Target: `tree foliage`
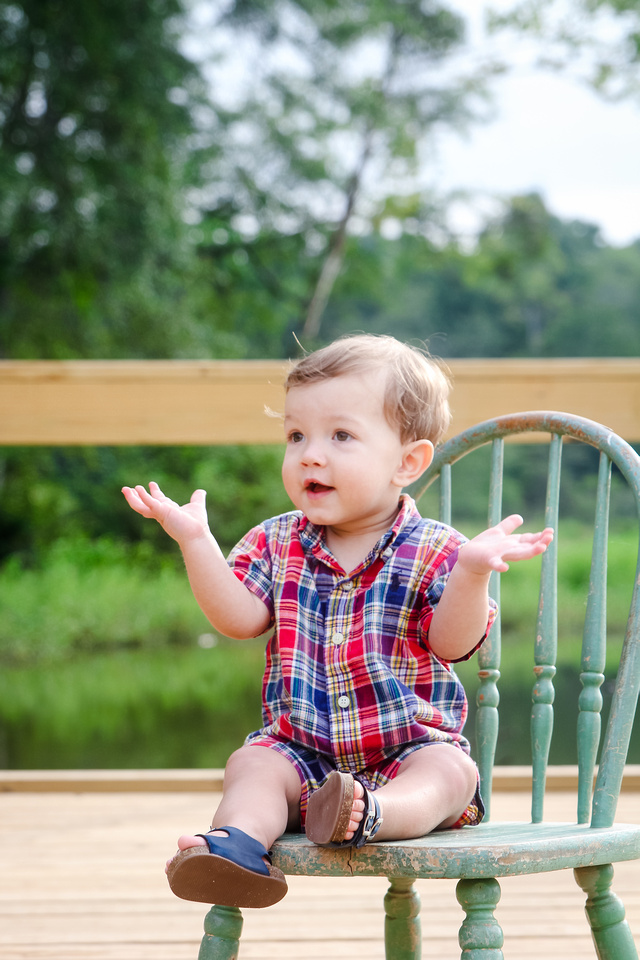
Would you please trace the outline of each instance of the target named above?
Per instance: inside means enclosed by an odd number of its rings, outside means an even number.
[[[537,61],[540,66],[569,73],[588,84],[605,97],[614,100],[640,96],[640,0],[571,0],[564,2],[557,0],[521,0],[505,12],[493,13],[489,19],[493,31],[512,30],[517,36],[535,39],[539,43]]]
[[[178,52],[177,39],[181,13],[179,0],[117,0],[91,5],[75,0],[24,0],[2,3],[0,7],[0,183],[0,355],[16,357],[104,357],[179,354],[185,338],[193,350],[201,335],[188,311],[181,309],[184,295],[179,276],[188,263],[185,228],[181,215],[185,185],[185,151],[193,128],[192,106],[202,95],[203,85],[193,65]]]
[[[469,121],[482,94],[488,68],[471,70],[455,58],[463,38],[463,22],[443,4],[379,0],[375,3],[293,0],[286,4],[236,0],[224,8],[208,8],[203,14],[213,48],[197,48],[204,67],[217,63],[211,74],[212,104],[219,123],[224,122],[224,146],[207,169],[206,186],[193,198],[200,214],[203,248],[212,237],[208,253],[220,260],[220,250],[212,250],[229,229],[246,237],[247,267],[264,282],[264,239],[278,248],[285,238],[299,238],[297,282],[281,284],[287,319],[285,336],[292,323],[306,340],[318,338],[324,310],[342,266],[347,235],[353,225],[366,228],[401,196],[415,198],[425,152],[438,127]],[[273,284],[281,271],[269,271]],[[235,68],[233,84],[227,79]]]
[[[419,234],[405,233],[396,240],[386,240],[378,234],[352,241],[349,269],[340,277],[326,320],[326,338],[357,329],[394,333],[402,339],[428,340],[434,353],[447,357],[637,356],[640,351],[640,332],[635,305],[640,295],[640,242],[621,249],[605,246],[597,227],[577,221],[563,221],[551,214],[538,195],[515,197],[504,203],[502,212],[486,224],[473,250],[462,249],[458,243],[436,244]]]
[[[427,342],[440,356],[639,356],[640,241],[622,250],[605,246],[596,226],[555,218],[539,196],[511,197],[468,249],[446,232],[443,203],[421,190],[419,175],[438,128],[470,119],[489,70],[471,75],[458,60],[463,24],[444,4],[402,0],[291,0],[287,4],[255,0],[193,5],[187,16],[180,0],[111,0],[88,6],[77,0],[0,0],[0,356],[9,358],[280,357],[296,353],[295,334],[307,349],[344,333],[363,330]],[[148,537],[154,550],[168,546],[151,528],[142,533],[120,500],[119,486],[155,475],[177,496],[200,484],[210,490],[211,523],[229,546],[257,516],[284,509],[276,450],[6,450],[0,461],[0,539],[4,556],[19,552],[32,559],[63,535]],[[620,0],[620,25],[630,24],[639,4]]]
[[[193,7],[190,16],[207,18],[200,31],[177,0],[116,0],[89,8],[78,1],[0,0],[0,42],[7,53],[0,65],[0,180],[5,188],[0,206],[0,352],[6,356],[92,357],[232,355],[269,347],[306,319],[305,335],[316,337],[325,304],[341,266],[347,229],[354,220],[369,224],[397,194],[414,193],[422,154],[435,128],[468,119],[482,83],[451,60],[462,38],[462,21],[443,4],[379,0],[375,3],[295,0],[285,4],[246,0]],[[294,257],[297,269],[282,271],[282,261]]]

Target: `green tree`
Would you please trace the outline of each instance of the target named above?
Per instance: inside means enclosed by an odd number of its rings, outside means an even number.
[[[261,239],[296,235],[300,239],[298,284],[287,275],[284,286],[291,319],[307,345],[318,337],[325,308],[343,264],[348,233],[354,226],[364,230],[383,215],[395,216],[398,207],[418,207],[419,172],[435,132],[443,125],[468,122],[481,98],[490,66],[472,70],[454,59],[463,44],[463,21],[444,4],[388,0],[372,3],[298,0],[285,6],[249,0],[236,0],[218,17],[212,12],[205,28],[215,40],[214,49],[201,53],[203,61],[217,58],[212,95],[218,117],[225,114],[225,143],[222,157],[212,162],[207,188],[199,199],[206,234],[223,206],[232,212],[227,221],[248,237],[246,253],[253,265]],[[231,98],[223,80],[235,67],[238,72]],[[244,50],[245,68],[238,61],[237,49]]]
[[[565,268],[565,258],[551,226],[553,218],[537,195],[512,198],[503,213],[488,223],[480,235],[475,255],[466,259],[466,281],[481,294],[486,295],[496,313],[496,325],[502,328],[504,354],[509,355],[544,355],[548,330],[558,312],[563,307],[565,295],[559,279]]]
[[[567,3],[556,0],[523,0],[505,12],[491,14],[489,18],[490,28],[495,31],[512,30],[521,39],[522,35],[540,40],[540,51],[536,59],[541,66],[567,73],[587,83],[604,96],[613,100],[640,95],[640,0],[571,0]]]
[[[551,214],[537,195],[513,198],[504,204],[501,213],[486,224],[474,249],[463,249],[455,241],[436,245],[423,235],[405,233],[396,240],[388,241],[376,233],[350,240],[350,268],[339,279],[326,315],[325,333],[328,339],[357,328],[428,342],[433,352],[445,357],[635,356],[640,352],[640,328],[637,321],[637,303],[640,296],[640,242],[621,249],[606,246],[597,227],[577,221],[563,221]]]
[[[418,174],[429,139],[440,125],[468,121],[488,70],[471,70],[457,60],[464,23],[444,5],[380,0],[374,3],[297,0],[285,6],[253,0],[190,7],[187,18],[181,0],[114,0],[89,8],[78,0],[0,0],[0,185],[0,355],[16,357],[227,356],[290,353],[295,330],[312,341],[343,261],[347,230],[416,204]]]
[[[119,0],[91,5],[75,0],[0,0],[0,355],[16,357],[133,356],[152,351],[159,357],[198,349],[201,334],[185,306],[181,272],[190,270],[186,226],[182,219],[186,181],[186,148],[193,131],[193,106],[202,99],[203,88],[197,69],[177,50],[182,12],[179,0]]]

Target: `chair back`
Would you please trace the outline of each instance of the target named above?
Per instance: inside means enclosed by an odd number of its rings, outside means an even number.
[[[580,668],[581,688],[578,701],[577,742],[578,789],[577,822],[603,828],[612,825],[623,777],[640,685],[640,554],[636,564],[631,604],[604,737],[601,730],[607,644],[607,557],[612,464],[617,468],[632,492],[636,507],[633,529],[637,529],[640,512],[640,458],[631,446],[605,426],[570,414],[543,411],[511,414],[483,422],[453,437],[438,448],[432,464],[413,493],[417,500],[438,477],[440,520],[452,523],[452,464],[488,443],[491,450],[487,524],[492,527],[502,519],[505,440],[529,433],[547,434],[549,443],[546,488],[545,526],[553,527],[557,535],[541,560],[538,610],[533,639],[533,669],[531,721],[532,822],[542,822],[545,788],[554,723],[554,678],[556,673],[558,642],[558,544],[563,532],[559,526],[562,454],[563,446],[570,441],[587,444],[600,450],[589,581],[585,599],[585,613]],[[501,655],[501,615],[478,653],[479,671],[476,719],[476,757],[488,816],[499,725],[499,686]],[[490,593],[500,605],[500,574],[491,575]]]

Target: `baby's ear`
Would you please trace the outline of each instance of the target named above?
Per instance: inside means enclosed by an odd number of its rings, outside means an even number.
[[[418,479],[431,464],[434,454],[434,447],[430,440],[422,439],[406,444],[401,463],[394,479],[397,485],[404,487]]]

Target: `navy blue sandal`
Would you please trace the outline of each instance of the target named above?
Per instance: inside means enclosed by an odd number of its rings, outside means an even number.
[[[321,787],[312,794],[309,801],[306,816],[305,831],[308,838],[318,845],[336,847],[360,847],[373,840],[382,823],[380,806],[373,791],[368,790],[358,777],[339,771],[333,771]],[[353,808],[355,779],[362,784],[364,792],[363,798],[365,806],[363,817],[353,837],[349,841],[345,839]]]
[[[197,834],[205,839],[206,845],[193,846],[181,851],[172,859],[167,868],[167,875],[170,887],[174,894],[182,899],[226,906],[245,907],[264,907],[272,905],[284,897],[288,889],[284,874],[277,868],[272,866],[268,851],[261,843],[237,828],[227,826],[213,829],[223,831],[227,835]]]

